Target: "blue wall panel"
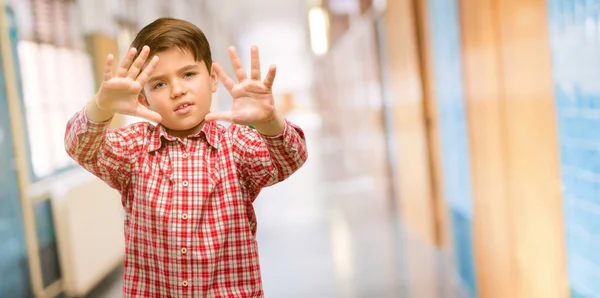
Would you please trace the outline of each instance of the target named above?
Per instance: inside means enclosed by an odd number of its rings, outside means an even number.
[[[0,253],[0,277],[0,297],[33,297],[30,285],[27,254],[25,241],[21,207],[15,167],[11,128],[9,119],[5,80],[5,76],[2,70],[2,65],[0,59],[0,191]],[[14,34],[12,43],[16,42]],[[9,10],[9,20],[12,16]]]
[[[600,297],[600,220],[600,20],[600,1],[548,0],[555,97],[559,136],[559,143],[564,204],[568,268],[572,297]]]
[[[463,90],[462,76],[459,17],[457,4],[457,0],[429,0],[429,16],[432,40],[432,45],[434,65],[434,82],[438,112],[442,151],[442,163],[444,174],[444,195],[450,206],[455,257],[458,267],[458,272],[465,286],[475,295],[475,278],[472,247],[472,203],[469,146]]]

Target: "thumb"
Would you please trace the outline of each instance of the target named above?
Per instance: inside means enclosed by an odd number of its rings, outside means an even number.
[[[136,111],[135,112],[134,116],[142,118],[156,123],[160,123],[162,120],[162,116],[156,112],[151,110],[144,106],[140,104],[139,104]]]
[[[212,112],[206,115],[204,120],[208,122],[213,121],[225,121],[233,123],[233,113],[229,111],[225,112]]]

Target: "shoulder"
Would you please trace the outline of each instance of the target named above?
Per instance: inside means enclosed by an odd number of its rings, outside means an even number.
[[[229,149],[223,152],[233,152],[252,151],[254,147],[260,146],[262,139],[257,131],[245,125],[231,124],[223,124],[215,122],[211,124],[211,127],[207,133],[208,142],[212,145],[216,145],[216,147],[224,149]]]
[[[223,136],[233,142],[242,143],[247,143],[258,142],[262,140],[260,134],[255,129],[248,127],[250,126],[236,124],[232,124],[224,128]]]
[[[145,121],[137,122],[113,129],[107,136],[109,138],[114,138],[121,141],[124,141],[130,149],[136,151],[148,146],[152,146],[153,143],[159,143],[160,135],[160,130],[159,126]]]
[[[142,136],[151,135],[157,128],[157,126],[152,124],[148,122],[137,122],[130,124],[113,129],[111,131],[117,134],[129,136]]]

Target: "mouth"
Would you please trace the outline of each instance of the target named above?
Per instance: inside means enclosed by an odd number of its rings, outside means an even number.
[[[189,107],[187,106],[191,106],[194,105],[190,102],[186,102],[188,101],[180,103],[175,107],[174,112],[175,110],[175,112],[182,109]]]

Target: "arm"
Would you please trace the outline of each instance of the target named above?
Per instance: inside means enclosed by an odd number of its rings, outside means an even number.
[[[233,104],[230,111],[210,113],[206,115],[205,120],[209,121],[222,120],[234,123],[233,129],[234,145],[233,151],[236,164],[246,185],[255,196],[262,187],[271,185],[284,180],[301,167],[307,158],[307,153],[304,134],[300,128],[287,121],[275,108],[272,88],[276,73],[276,67],[271,65],[265,78],[262,82],[258,48],[254,46],[251,49],[251,63],[250,78],[242,67],[241,61],[234,47],[229,47],[229,54],[238,82],[237,84],[226,74],[218,63],[214,62],[212,75],[216,74],[233,98]],[[257,130],[252,130],[246,126],[254,126]]]
[[[149,47],[144,47],[136,59],[137,50],[133,48],[128,51],[114,76],[112,72],[113,56],[108,54],[102,84],[93,100],[89,101],[84,110],[77,113],[68,121],[65,137],[65,147],[68,154],[87,170],[104,181],[117,190],[123,191],[130,179],[132,154],[137,151],[134,144],[140,144],[140,137],[144,136],[145,131],[138,126],[132,126],[114,131],[108,131],[108,126],[115,113],[127,114],[141,117],[151,121],[160,122],[161,116],[138,103],[142,86],[146,83],[158,60],[157,56],[152,58],[146,67],[143,67],[150,51]]]
[[[131,141],[135,135],[132,130],[108,131],[108,127],[111,117],[103,121],[98,121],[97,118],[92,119],[94,112],[88,105],[85,110],[82,110],[77,113],[68,121],[65,136],[65,148],[69,156],[88,171],[107,183],[111,187],[121,191],[128,185],[131,174],[131,165],[130,161],[131,151]]]
[[[281,117],[282,125],[281,134],[271,136],[264,133],[263,127],[257,127],[256,131],[244,126],[237,126],[239,129],[235,138],[235,151],[239,152],[240,159],[238,165],[243,178],[246,183],[252,190],[257,191],[264,187],[267,187],[282,181],[288,178],[304,164],[308,156],[304,133],[299,127],[286,120]],[[274,125],[273,130],[277,131]]]

